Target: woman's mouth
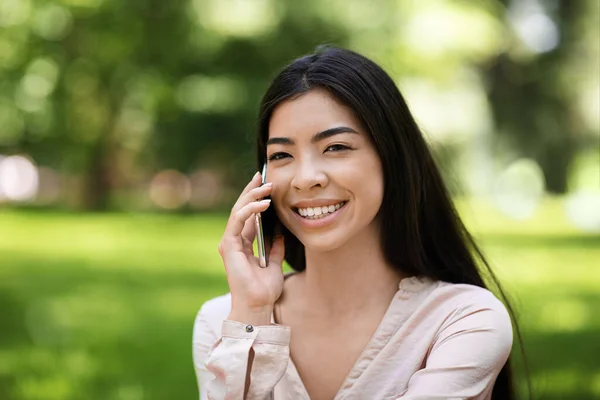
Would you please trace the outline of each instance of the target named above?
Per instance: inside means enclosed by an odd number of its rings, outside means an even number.
[[[317,207],[308,207],[296,208],[293,210],[303,218],[311,220],[319,219],[324,218],[334,213],[342,207],[348,202],[344,201],[329,205]]]

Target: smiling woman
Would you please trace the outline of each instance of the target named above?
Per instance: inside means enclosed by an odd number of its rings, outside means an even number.
[[[448,399],[513,399],[514,395],[508,360],[513,340],[510,308],[489,291],[478,268],[482,268],[499,293],[503,293],[482,255],[457,214],[429,150],[397,87],[385,72],[373,62],[353,52],[334,48],[323,48],[290,64],[275,78],[262,101],[258,142],[258,166],[267,162],[267,184],[262,185],[258,172],[235,203],[219,248],[231,293],[208,301],[201,308],[194,325],[193,352],[201,399]],[[269,245],[268,268],[260,268],[251,246],[256,235],[253,216],[262,212],[265,239]],[[295,271],[284,276],[281,268],[284,258]]]

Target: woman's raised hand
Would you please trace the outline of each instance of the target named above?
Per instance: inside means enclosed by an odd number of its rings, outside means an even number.
[[[256,213],[264,212],[270,206],[270,200],[261,200],[272,192],[271,182],[261,186],[261,176],[258,172],[244,189],[232,209],[226,228],[219,246],[219,252],[223,261],[232,298],[232,309],[228,319],[255,325],[268,325],[271,321],[271,315],[275,303],[282,293],[283,287],[283,279],[282,264],[284,256],[284,246],[282,237],[278,237],[274,242],[272,247],[267,246],[268,264],[266,268],[260,268],[258,257],[254,256],[253,243],[256,234],[255,217]]]

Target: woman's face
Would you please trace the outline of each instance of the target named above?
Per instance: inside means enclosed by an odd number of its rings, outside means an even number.
[[[315,89],[295,99],[284,102],[276,108],[270,120],[267,147],[267,180],[273,183],[272,197],[276,213],[281,221],[304,245],[309,251],[328,251],[337,249],[359,234],[378,234],[379,230],[375,218],[381,206],[383,195],[383,174],[379,157],[366,132],[350,110],[340,104],[325,90]]]

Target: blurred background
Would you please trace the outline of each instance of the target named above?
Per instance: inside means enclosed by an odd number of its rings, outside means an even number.
[[[192,399],[198,397],[191,357],[192,324],[201,303],[228,290],[217,248],[231,204],[255,171],[254,139],[259,101],[270,80],[283,65],[325,43],[347,47],[365,54],[383,66],[396,81],[433,148],[464,219],[483,246],[515,307],[523,330],[533,393],[536,399],[600,399],[600,318],[597,312],[600,299],[600,8],[596,0],[371,0],[135,0],[0,0],[0,398],[25,400],[102,399]],[[521,394],[527,391],[523,363],[517,362]]]

